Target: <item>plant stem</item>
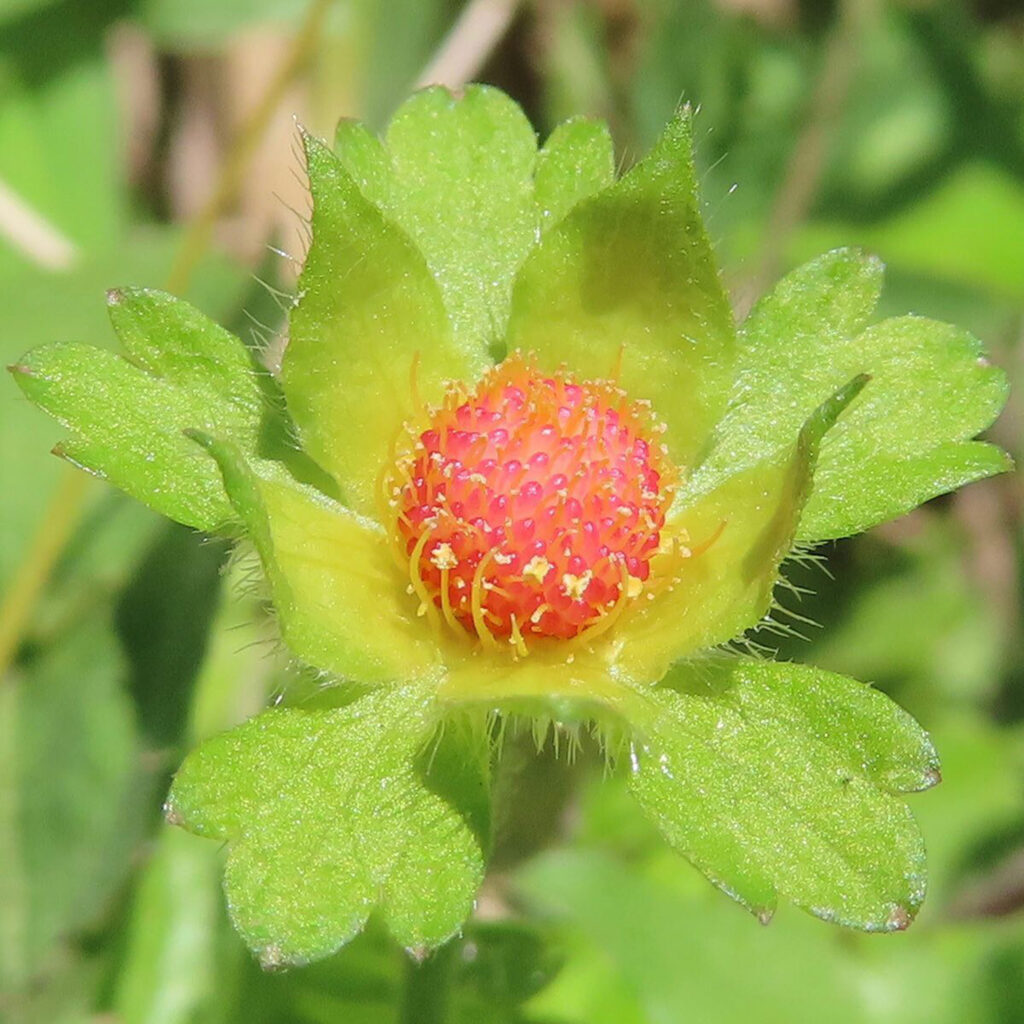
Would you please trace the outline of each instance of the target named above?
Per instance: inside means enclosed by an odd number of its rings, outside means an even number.
[[[460,88],[477,75],[511,24],[520,5],[518,0],[472,0],[463,10],[458,20],[417,80],[415,89],[439,83],[453,89]]]
[[[776,194],[765,232],[765,244],[755,271],[739,290],[735,303],[740,319],[747,314],[756,298],[777,278],[783,263],[786,244],[810,211],[817,196],[841,114],[850,95],[863,54],[863,42],[869,27],[878,16],[879,0],[843,0],[829,40],[821,57],[821,69],[811,95],[805,122],[795,143],[782,181]]]
[[[28,620],[60,554],[73,531],[90,488],[91,480],[86,474],[65,464],[25,556],[21,562],[0,605],[0,681],[14,656]]]
[[[264,94],[238,132],[220,170],[215,186],[203,208],[190,224],[167,281],[167,291],[180,294],[187,288],[193,273],[207,248],[217,220],[238,189],[245,167],[263,136],[269,122],[294,78],[302,71],[314,50],[321,26],[333,0],[314,0],[309,7],[302,25],[287,55],[268,84]]]
[[[458,942],[452,940],[422,960],[407,956],[402,1002],[398,1024],[442,1024],[447,1019],[451,974]]]

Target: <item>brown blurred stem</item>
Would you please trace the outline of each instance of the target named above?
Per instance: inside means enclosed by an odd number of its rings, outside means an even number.
[[[208,248],[215,223],[235,194],[245,169],[285,91],[306,65],[314,49],[321,26],[333,0],[313,0],[286,57],[268,84],[263,96],[244,123],[233,141],[208,201],[186,230],[184,239],[166,282],[167,290],[178,294],[186,291],[196,268]],[[80,470],[65,466],[25,555],[0,603],[0,680],[4,676],[15,654],[38,600],[67,541],[73,532],[83,510],[89,489],[88,479]]]
[[[764,244],[759,262],[752,274],[737,290],[735,305],[740,320],[746,315],[755,300],[778,276],[783,264],[786,243],[810,212],[818,193],[839,119],[851,91],[860,60],[864,33],[878,11],[878,0],[844,0],[822,58],[822,66],[810,100],[807,117],[792,152],[768,220]]]
[[[417,80],[415,87],[420,88],[434,84],[441,84],[453,89],[462,87],[478,74],[510,26],[519,6],[519,0],[471,0],[460,15],[458,20]]]
[[[312,55],[325,17],[334,0],[314,0],[286,56],[268,84],[262,97],[240,128],[233,141],[208,200],[189,226],[167,280],[167,289],[175,294],[185,292],[197,266],[208,247],[215,224],[238,190],[246,165],[251,158],[283,96],[295,78],[304,68]]]

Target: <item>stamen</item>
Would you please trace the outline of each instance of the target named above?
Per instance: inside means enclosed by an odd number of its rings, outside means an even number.
[[[427,614],[436,623],[436,612],[432,597],[426,587],[420,571],[420,559],[424,549],[434,530],[434,525],[428,525],[417,542],[409,559],[409,567],[410,581],[417,596],[420,600],[420,605],[416,613],[420,615]]]
[[[485,646],[493,648],[498,647],[494,637],[486,625],[483,606],[483,573],[494,552],[488,552],[482,558],[475,571],[471,591],[471,602],[472,618],[477,634]]]
[[[603,614],[595,617],[578,636],[576,640],[582,644],[588,643],[607,631],[617,622],[626,606],[633,596],[639,596],[629,594],[629,581],[633,579],[629,574],[624,560],[619,563],[621,576],[618,596],[612,608]]]

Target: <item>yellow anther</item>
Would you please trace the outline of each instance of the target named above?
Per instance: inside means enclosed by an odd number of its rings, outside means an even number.
[[[439,570],[449,570],[455,568],[458,564],[458,560],[450,544],[443,541],[437,545],[431,555],[430,560]]]
[[[565,595],[573,600],[581,600],[587,588],[590,584],[593,578],[593,573],[589,569],[578,575],[567,573],[563,574],[561,578],[562,589]]]
[[[522,576],[534,578],[537,583],[542,583],[552,569],[552,565],[547,559],[542,556],[534,556],[528,561],[523,570]]]

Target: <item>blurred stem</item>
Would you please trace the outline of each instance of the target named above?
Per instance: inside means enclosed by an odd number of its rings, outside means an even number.
[[[320,28],[333,0],[314,0],[286,57],[267,86],[262,98],[238,132],[227,155],[210,198],[186,231],[180,250],[167,278],[166,290],[179,294],[186,292],[194,272],[208,248],[215,223],[236,192],[246,166],[251,158],[287,88],[304,67],[314,50]],[[44,511],[42,520],[0,606],[0,680],[4,675],[14,656],[39,597],[65,544],[70,537],[81,515],[89,487],[89,478],[79,470],[66,466]]]
[[[27,552],[0,604],[0,680],[2,680],[16,652],[28,620],[60,554],[75,528],[91,483],[90,478],[80,470],[64,464],[57,484]]]
[[[265,133],[268,125],[287,90],[313,54],[323,21],[334,0],[313,0],[287,55],[268,84],[261,99],[239,130],[225,159],[210,197],[188,228],[174,264],[167,278],[167,290],[178,295],[187,289],[193,273],[208,247],[215,224],[238,190],[247,164]]]
[[[818,194],[839,120],[850,93],[860,61],[865,30],[874,20],[879,10],[879,0],[844,0],[822,57],[821,68],[810,101],[807,117],[793,149],[766,226],[764,247],[759,263],[749,280],[742,285],[736,298],[737,314],[742,320],[758,296],[778,277],[783,264],[786,245],[793,233],[807,217]]]
[[[459,88],[477,76],[495,48],[509,28],[519,6],[519,0],[472,0],[463,10],[454,26],[417,80],[414,88],[421,88],[434,84],[441,84],[451,88]]]
[[[449,998],[450,980],[457,943],[453,940],[420,961],[410,956],[406,959],[405,978],[399,1024],[442,1024],[447,1018]]]

